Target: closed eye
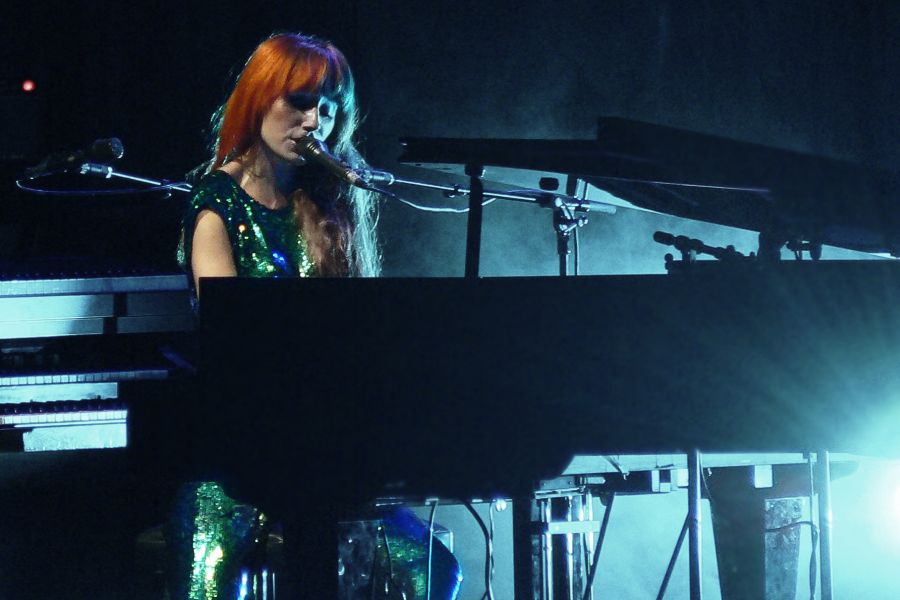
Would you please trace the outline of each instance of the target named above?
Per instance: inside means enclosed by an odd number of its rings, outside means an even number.
[[[306,111],[316,107],[320,103],[320,98],[317,94],[313,94],[304,92],[294,92],[286,96],[287,102],[294,108],[302,111]]]

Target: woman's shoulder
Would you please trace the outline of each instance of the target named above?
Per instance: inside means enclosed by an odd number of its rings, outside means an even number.
[[[234,180],[227,172],[217,169],[203,176],[193,189],[192,206],[195,210],[201,210],[205,208],[210,208],[214,209],[229,206],[236,203],[241,195],[241,189]]]
[[[212,191],[223,192],[221,191],[231,192],[236,191],[237,185],[230,175],[226,172],[220,169],[216,169],[204,175],[199,181],[193,189],[195,194]]]

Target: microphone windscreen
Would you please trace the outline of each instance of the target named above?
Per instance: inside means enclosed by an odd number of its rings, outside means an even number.
[[[653,235],[653,239],[657,242],[664,245],[673,245],[675,238],[672,234],[666,232],[660,231],[656,231]]]
[[[116,138],[110,138],[97,140],[91,145],[88,159],[97,161],[119,160],[124,154],[124,147],[120,139]]]

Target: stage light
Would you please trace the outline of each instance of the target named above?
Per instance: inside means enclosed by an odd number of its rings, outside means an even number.
[[[900,481],[895,481],[893,485],[893,515],[896,521],[900,522]]]
[[[873,461],[873,465],[866,465],[871,471],[877,482],[868,491],[864,496],[858,499],[858,510],[868,515],[867,525],[869,526],[872,541],[878,540],[885,548],[891,548],[894,553],[900,551],[900,487],[900,462],[893,460]]]
[[[25,92],[32,92],[36,89],[36,85],[34,81],[30,79],[27,79],[22,82],[21,89]]]

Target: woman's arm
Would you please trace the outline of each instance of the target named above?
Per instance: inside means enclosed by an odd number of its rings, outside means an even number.
[[[195,224],[191,252],[191,269],[193,273],[195,288],[199,291],[199,278],[204,277],[223,277],[236,276],[237,272],[232,254],[232,250],[225,224],[220,215],[209,209],[204,209],[198,214]]]

